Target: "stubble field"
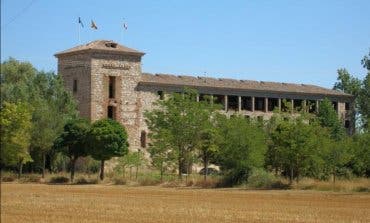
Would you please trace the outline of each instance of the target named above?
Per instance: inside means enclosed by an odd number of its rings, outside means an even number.
[[[347,194],[343,193],[304,191],[252,191],[237,189],[200,189],[178,188],[148,187],[138,187],[99,185],[54,185],[9,183],[1,185],[1,222],[94,222],[227,222],[370,222],[370,195],[362,193]]]

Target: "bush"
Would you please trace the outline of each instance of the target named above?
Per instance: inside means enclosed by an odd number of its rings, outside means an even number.
[[[30,174],[28,175],[23,175],[23,176],[20,180],[20,182],[25,183],[42,183],[43,181],[43,180],[40,175]]]
[[[113,178],[113,183],[116,185],[126,185],[127,182],[126,181],[124,178],[115,178],[117,177]]]
[[[98,183],[98,179],[94,179],[82,177],[80,177],[75,180],[75,184],[96,184]]]
[[[54,176],[56,177],[51,177],[51,180],[50,178],[49,183],[59,183],[57,184],[62,183],[67,183],[69,182],[69,178],[62,176]]]
[[[4,182],[12,182],[16,180],[16,177],[12,176],[5,176],[1,178],[1,181]]]
[[[143,177],[139,179],[139,184],[142,186],[150,186],[157,185],[161,183],[159,179],[150,177]]]
[[[195,186],[203,188],[215,188],[219,186],[220,184],[219,180],[215,178],[208,178],[207,181],[202,180],[204,179],[198,180],[196,181],[194,185]]]
[[[273,174],[261,169],[255,169],[252,173],[248,178],[247,186],[254,188],[267,189],[287,189],[288,185],[285,184]]]

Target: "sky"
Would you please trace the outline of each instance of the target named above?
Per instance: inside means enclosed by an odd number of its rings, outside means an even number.
[[[50,0],[1,0],[1,62],[11,57],[24,61],[29,61],[38,69],[48,71],[57,71],[57,60],[53,55],[57,52],[98,39],[112,40],[131,48],[145,52],[142,62],[142,68],[144,72],[224,78],[313,84],[331,88],[336,80],[338,68],[346,68],[354,77],[362,78],[367,74],[360,61],[370,51],[370,0],[313,0],[307,1],[289,0],[245,0],[241,1],[213,0],[186,0],[108,1],[66,0],[62,1]],[[92,19],[99,29],[95,30],[90,28]],[[84,27],[79,28],[78,17],[81,17]],[[128,30],[123,29],[123,23],[127,24]]]

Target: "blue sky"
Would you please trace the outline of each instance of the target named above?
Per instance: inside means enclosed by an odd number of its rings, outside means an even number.
[[[113,40],[147,53],[143,59],[143,71],[154,73],[166,73],[257,80],[314,84],[331,88],[336,79],[338,68],[346,67],[355,77],[363,78],[366,72],[359,63],[362,57],[370,51],[370,0],[326,1],[257,1],[206,1],[192,0],[182,1],[178,0],[134,1],[92,1],[10,0],[1,0],[1,61],[6,60],[10,56],[20,60],[30,61],[36,68],[55,72],[57,62],[53,55],[57,52],[78,45],[78,16],[82,18],[85,28],[81,29],[81,44],[98,39]],[[90,29],[90,20],[94,20],[98,27],[96,31]],[[124,20],[128,26],[128,31],[123,30]]]

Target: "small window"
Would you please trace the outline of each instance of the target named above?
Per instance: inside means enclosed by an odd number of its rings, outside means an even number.
[[[345,122],[345,127],[346,129],[350,128],[350,122],[351,121],[347,120]]]
[[[350,105],[347,101],[345,104],[345,110],[348,111],[350,110]]]
[[[115,77],[113,76],[109,76],[109,98],[115,98]]]
[[[338,112],[338,102],[334,101],[332,101],[332,105],[334,110],[337,112]]]
[[[108,106],[107,115],[107,116],[109,119],[113,119],[114,121],[115,117],[115,107],[111,106]]]
[[[157,94],[159,95],[159,99],[162,100],[164,99],[164,92],[162,91],[158,91]]]
[[[147,135],[145,131],[142,131],[141,134],[140,138],[141,146],[142,148],[146,148],[146,135]]]
[[[74,79],[73,82],[73,93],[77,93],[78,87],[77,83],[77,79]]]

